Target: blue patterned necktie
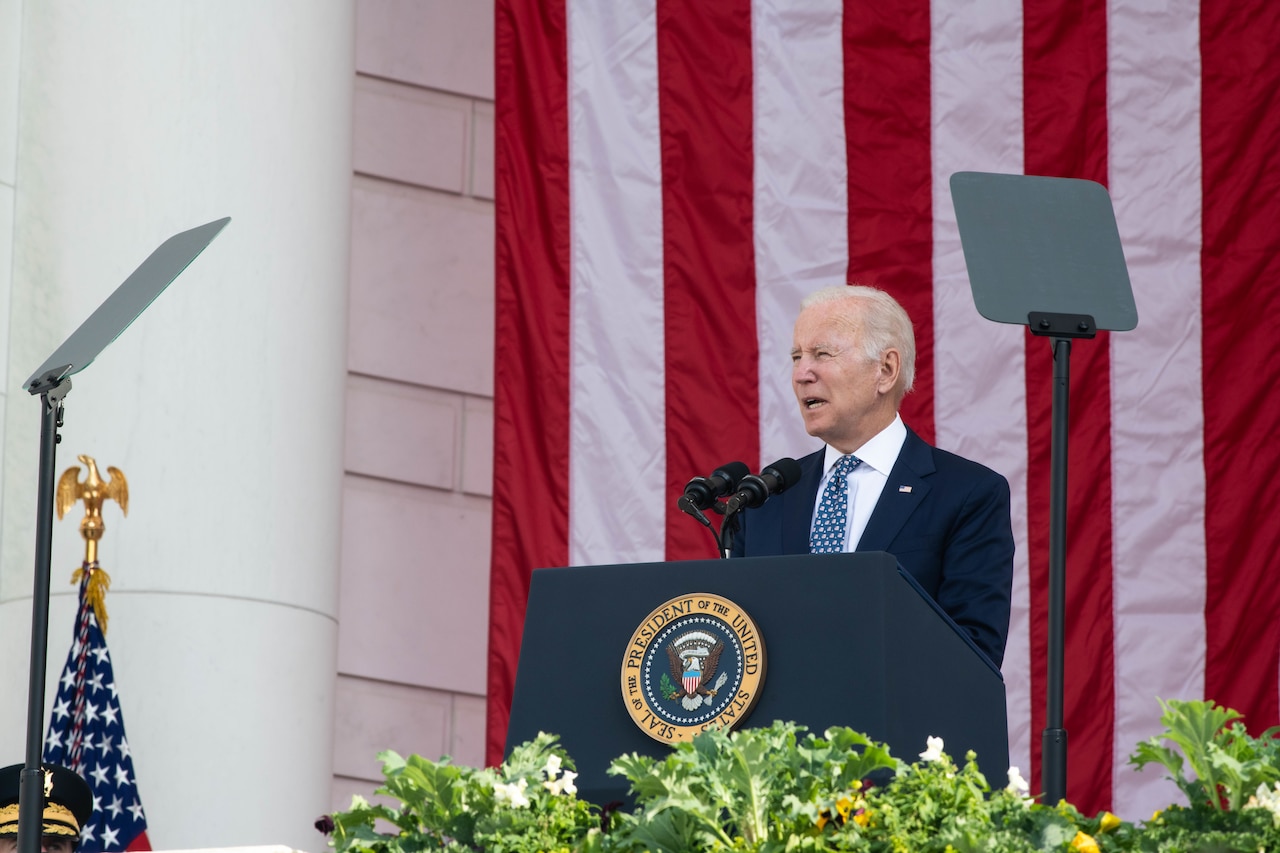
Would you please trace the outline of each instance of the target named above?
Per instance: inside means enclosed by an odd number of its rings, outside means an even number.
[[[819,504],[812,528],[810,546],[811,553],[835,553],[843,551],[848,522],[848,488],[847,475],[862,462],[854,455],[845,455],[837,462],[828,481]]]

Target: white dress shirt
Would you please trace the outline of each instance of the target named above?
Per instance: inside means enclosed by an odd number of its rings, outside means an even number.
[[[849,514],[843,551],[853,551],[859,542],[887,481],[888,475],[897,460],[907,436],[906,426],[899,416],[895,416],[894,421],[853,453],[862,462],[847,475]],[[819,485],[813,516],[817,515],[817,509],[834,467],[844,454],[827,444],[823,464],[823,475]]]

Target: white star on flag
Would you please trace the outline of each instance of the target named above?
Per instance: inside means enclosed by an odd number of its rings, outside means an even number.
[[[47,763],[70,767],[80,773],[89,784],[94,798],[94,814],[82,831],[80,850],[92,853],[120,853],[125,850],[144,851],[152,849],[146,835],[147,823],[137,790],[133,760],[129,750],[109,651],[92,611],[84,597],[89,571],[80,589],[80,605],[76,623],[76,639],[67,660],[50,718],[43,759]]]

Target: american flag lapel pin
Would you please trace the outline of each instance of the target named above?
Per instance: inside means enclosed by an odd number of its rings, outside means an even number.
[[[899,493],[912,493],[912,485],[900,485],[898,489]]]

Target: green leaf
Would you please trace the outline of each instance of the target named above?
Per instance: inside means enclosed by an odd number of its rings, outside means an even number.
[[[1261,739],[1253,739],[1240,721],[1242,717],[1239,712],[1208,701],[1159,700],[1163,711],[1160,721],[1167,727],[1165,732],[1142,743],[1130,757],[1130,763],[1139,768],[1151,763],[1161,763],[1187,796],[1191,807],[1233,811],[1241,808],[1258,785],[1275,780],[1280,749],[1276,742],[1276,731],[1268,730]],[[1171,742],[1182,754],[1163,744],[1165,740]],[[1189,768],[1191,776],[1183,774]]]
[[[709,836],[707,828],[690,813],[679,811],[665,811],[641,822],[635,823],[628,835],[628,839],[636,844],[622,849],[635,849],[660,853],[689,853],[710,848],[719,840]]]
[[[397,771],[404,767],[405,763],[404,759],[396,752],[391,750],[385,750],[377,754],[377,757],[382,764],[384,774]]]

